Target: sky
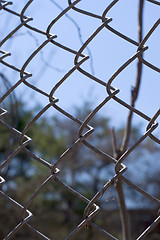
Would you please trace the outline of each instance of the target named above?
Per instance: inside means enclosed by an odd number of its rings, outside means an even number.
[[[106,83],[118,68],[137,52],[137,47],[127,42],[104,28],[88,46],[89,52],[87,49],[83,52],[91,57],[83,64],[83,68],[90,73],[92,73]],[[55,85],[74,65],[74,55],[63,50],[50,43],[43,49],[31,62],[25,70],[33,74],[28,81],[37,87],[49,93]],[[95,82],[83,75],[76,70],[61,86],[55,93],[54,96],[59,99],[58,105],[71,114],[75,115],[75,107],[83,106],[86,101],[90,101],[92,110],[108,96],[105,87]],[[71,10],[57,22],[51,30],[52,33],[57,35],[56,41],[78,51],[82,45],[101,24],[101,20],[92,18]],[[46,37],[23,27],[1,47],[12,55],[6,58],[7,62],[21,68],[36,48],[42,44],[46,39]],[[107,16],[113,19],[109,24],[112,27],[136,41],[138,38],[138,0],[120,0],[109,12]],[[143,65],[143,71],[139,97],[136,103],[136,108],[146,114],[147,116],[152,117],[159,108],[160,88],[159,73],[152,70]],[[28,24],[44,31],[45,31],[53,19],[64,9],[68,6],[68,0],[34,0],[26,12],[26,15],[34,19]],[[114,80],[113,86],[120,89],[118,97],[130,104],[131,87],[135,85],[137,60],[135,60]],[[111,100],[100,110],[100,114],[110,118],[110,125],[115,127],[124,126],[128,113],[126,109],[115,101]],[[23,100],[28,108],[36,106],[39,104],[43,107],[48,103],[48,98],[30,89],[22,84],[15,90],[18,99]],[[160,39],[160,24],[146,43],[149,48],[144,54],[144,58],[158,67],[160,67],[159,61],[160,51],[159,45]],[[160,7],[150,3],[146,0],[144,6],[144,15],[143,20],[144,24],[143,35],[144,37],[150,29],[160,17]],[[20,23],[19,17],[14,16],[4,11],[0,11],[0,41]],[[107,0],[83,0],[76,6],[90,12],[101,15],[111,1]],[[4,73],[9,80],[11,84],[15,84],[20,78],[19,74],[1,64],[0,71]],[[7,7],[20,13],[27,1],[23,0],[19,1],[13,0],[13,5]],[[140,124],[142,133],[146,130],[147,122],[136,115],[134,117],[134,124]],[[133,178],[138,176],[143,164],[140,161]],[[151,163],[150,168],[159,164],[156,157]],[[52,108],[45,114],[60,114]],[[159,137],[158,128],[156,132]],[[143,167],[148,165],[145,163]]]
[[[107,82],[117,69],[133,55],[137,52],[137,47],[120,38],[104,28],[88,46],[89,51],[85,49],[83,53],[90,55],[90,59],[83,63],[82,68],[91,73],[105,82]],[[74,55],[63,50],[49,43],[31,62],[25,69],[33,75],[29,82],[49,93],[53,87],[74,65]],[[73,114],[75,108],[83,105],[85,101],[90,101],[93,109],[104,100],[107,95],[106,88],[83,75],[76,70],[62,85],[55,93],[55,97],[59,99],[58,105]],[[57,35],[56,41],[69,47],[77,51],[90,36],[101,24],[101,20],[86,16],[71,10],[57,22],[51,30],[52,33]],[[3,50],[11,52],[11,56],[5,59],[10,63],[21,68],[27,59],[37,47],[45,41],[46,37],[22,27],[15,35],[2,46]],[[113,19],[109,24],[112,27],[136,41],[138,38],[138,0],[120,0],[109,12],[107,16]],[[136,103],[136,108],[143,112],[151,118],[159,108],[159,93],[160,85],[158,73],[144,66],[139,97]],[[34,0],[26,12],[26,15],[34,18],[28,24],[44,31],[45,31],[53,19],[64,9],[68,6],[68,0]],[[135,60],[114,80],[113,86],[120,89],[120,93],[117,96],[130,104],[130,99],[131,89],[135,82],[136,76],[136,67],[137,61]],[[111,119],[111,125],[118,126],[125,124],[126,119],[128,112],[124,107],[112,100],[100,110],[101,114]],[[144,54],[145,59],[159,67],[159,62],[160,50],[159,46],[160,34],[160,24],[146,43],[149,48]],[[17,96],[27,102],[26,106],[31,107],[40,104],[44,106],[48,103],[48,99],[40,94],[32,91],[22,84],[16,90]],[[144,6],[144,22],[143,37],[147,34],[150,29],[159,18],[160,14],[160,7],[151,3],[146,0]],[[2,39],[16,26],[20,23],[19,18],[3,11],[0,15],[0,21],[1,25],[0,32],[0,39]],[[76,6],[90,12],[101,15],[111,1],[105,0],[98,1],[88,0],[82,0]],[[19,79],[19,74],[12,71],[1,65],[1,69],[11,81],[11,84],[15,84]],[[20,13],[26,1],[18,1],[14,0],[12,5],[8,7]],[[136,124],[142,123],[144,130],[148,124],[135,115],[134,120]]]

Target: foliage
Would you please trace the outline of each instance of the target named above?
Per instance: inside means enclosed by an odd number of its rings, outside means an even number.
[[[82,144],[72,152],[69,157],[63,159],[62,164],[59,166],[62,174],[58,177],[90,200],[99,189],[107,182],[114,173],[114,166],[91,150],[90,150]],[[42,191],[31,205],[30,209],[36,217],[33,220],[33,226],[39,226],[43,223],[38,223],[38,215],[41,219],[41,222],[45,221],[44,211],[47,215],[46,235],[50,232],[50,237],[53,238],[52,222],[53,212],[57,219],[57,228],[62,225],[65,226],[62,230],[61,237],[67,235],[72,229],[73,220],[77,224],[81,221],[82,215],[86,205],[67,192],[53,181]],[[52,117],[42,117],[37,121],[33,125],[27,132],[28,136],[32,137],[32,143],[26,147],[31,151],[50,163],[54,164],[63,152],[71,146],[78,138],[79,123],[74,123],[67,118],[58,118],[58,116]],[[7,181],[5,186],[7,194],[19,202],[24,205],[30,197],[48,176],[48,169],[32,159],[22,150],[11,162],[7,168],[1,173]],[[89,124],[96,129],[87,140],[91,144],[97,147],[106,153],[112,156],[112,131],[109,119],[103,116],[97,114]],[[6,122],[22,132],[25,127],[34,117],[37,113],[38,109],[25,109],[23,103],[19,102],[15,104],[17,110],[16,115],[9,114],[4,118]],[[118,225],[117,198],[114,188],[111,192],[106,192],[101,200],[102,207],[105,213],[109,207],[110,221],[106,222],[117,236],[119,236],[120,226],[116,229],[112,229],[113,222]],[[1,125],[0,132],[2,141],[0,143],[0,163],[18,146],[19,138],[12,135],[5,126]],[[136,149],[134,158],[131,154],[131,158],[126,160],[127,167],[132,169],[133,160],[135,167],[138,158],[145,158],[151,149],[149,141],[144,142],[145,151],[141,152],[141,149]],[[81,121],[84,121],[87,115],[92,111],[90,105],[86,104],[81,108],[75,109],[75,116],[79,117]],[[133,191],[125,186],[126,194],[129,202],[133,199],[137,201],[141,201],[141,196],[136,197]],[[15,219],[7,216],[3,220],[2,228],[0,228],[0,233],[2,236],[6,234],[2,229],[4,224],[8,221],[10,226],[14,226]],[[131,136],[130,144],[139,138],[139,129],[134,126]],[[102,228],[104,223],[107,220],[100,214],[98,218],[94,218]],[[124,131],[123,127],[117,130],[116,136],[119,143]],[[93,231],[89,230],[88,237],[93,239]],[[129,178],[136,178],[132,175],[132,171],[128,170],[129,174]],[[19,237],[25,239],[24,231]],[[142,187],[146,188],[145,182],[141,182]],[[158,180],[154,178],[154,184],[156,180],[158,185]],[[3,217],[3,210],[0,215]],[[15,120],[13,125],[12,118]],[[157,190],[156,195],[160,194]],[[5,204],[2,200],[1,205]],[[146,184],[150,184],[147,180]],[[96,232],[94,236],[96,240]],[[137,177],[136,181],[139,184]],[[136,204],[133,206],[136,208]],[[16,238],[19,238],[17,234]]]

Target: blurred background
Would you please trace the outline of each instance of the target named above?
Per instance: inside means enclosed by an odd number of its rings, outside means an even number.
[[[34,214],[30,224],[51,239],[63,239],[83,220],[83,211],[87,205],[52,181],[44,189],[33,202],[29,209]],[[83,144],[68,156],[59,167],[62,172],[58,178],[90,200],[114,174],[114,165],[101,156],[101,158]],[[34,124],[26,133],[32,138],[32,143],[27,148],[53,165],[64,151],[70,147],[78,138],[79,124],[75,123],[53,108],[49,108]],[[90,43],[84,51],[90,58],[83,65],[83,69],[106,83],[118,68],[137,52],[137,47],[121,38],[104,28]],[[57,105],[82,121],[106,98],[107,94],[105,86],[98,84],[76,70],[57,90],[54,95],[59,101]],[[49,174],[48,168],[35,161],[22,150],[14,158],[0,173],[6,182],[3,186],[3,191],[8,195],[24,206],[28,199],[45,180]],[[125,177],[159,200],[160,194],[160,166],[159,162],[160,154],[159,145],[147,137],[123,162],[128,168]],[[27,67],[25,71],[32,73],[29,83],[49,94],[52,89],[59,81],[74,65],[74,55],[50,43],[49,43],[36,55]],[[113,145],[113,127],[116,133],[117,146],[120,148],[126,127],[128,114],[129,111],[115,101],[111,100],[99,111],[89,123],[96,131],[86,140],[112,157],[114,152]],[[35,117],[37,113],[49,103],[48,98],[21,83],[0,105],[9,112],[3,120],[22,133],[27,124]],[[77,51],[90,36],[101,24],[101,19],[96,19],[70,9],[51,29],[51,33],[58,35],[55,41]],[[129,216],[129,223],[131,227],[131,239],[136,239],[157,217],[158,206],[124,183],[124,190],[125,200]],[[46,40],[46,36],[33,31],[23,26],[3,44],[2,49],[12,54],[5,61],[21,69],[26,61],[35,50]],[[118,31],[138,42],[139,32],[138,12],[140,0],[121,0],[109,11],[107,16],[113,19],[110,25]],[[118,239],[122,239],[121,220],[117,192],[113,184],[104,194],[98,203],[101,207],[100,213],[94,218],[94,222],[99,226],[105,229]],[[152,118],[159,108],[159,77],[157,72],[143,65],[138,98],[135,105],[137,109]],[[34,18],[28,24],[45,32],[52,20],[68,6],[68,1],[64,0],[40,0],[32,2],[25,15]],[[136,81],[138,60],[136,58],[113,82],[113,86],[119,89],[118,97],[129,104],[131,100],[131,94]],[[5,199],[1,198],[0,205],[0,239],[4,238],[19,222],[19,214],[17,209],[12,207]],[[0,129],[0,164],[18,147],[19,138],[9,132],[7,128],[1,124]],[[148,1],[143,1],[143,38],[159,18],[160,11],[159,6]],[[0,68],[0,96],[4,95],[20,78],[19,73],[1,63]],[[144,54],[143,58],[159,68],[159,50],[158,45],[160,38],[160,30],[158,26],[146,43],[149,48]],[[20,18],[2,9],[0,13],[0,40],[2,41],[14,28],[20,24]],[[132,146],[142,135],[146,130],[148,122],[134,113],[128,147]],[[101,16],[105,9],[112,1],[99,1],[87,0],[78,2],[77,7]],[[75,239],[108,239],[101,233],[89,227],[78,233]],[[14,239],[41,239],[25,226],[15,235]],[[8,8],[20,13],[27,1],[14,1]],[[145,239],[150,240],[160,240],[160,226],[158,226]],[[159,137],[159,127],[154,132],[155,136]]]

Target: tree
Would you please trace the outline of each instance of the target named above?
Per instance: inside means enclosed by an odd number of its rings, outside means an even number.
[[[60,175],[60,179],[79,192],[83,195],[90,199],[95,195],[110,178],[114,172],[113,165],[102,156],[96,155],[93,151],[88,149],[85,145],[82,144],[68,155],[59,166],[63,174]],[[69,118],[58,118],[58,116],[49,117],[49,122],[47,117],[43,116],[31,127],[27,133],[28,136],[32,136],[33,142],[27,146],[27,149],[53,164],[56,162],[60,155],[78,139],[79,123],[73,123]],[[6,192],[15,199],[21,202],[25,203],[32,194],[48,175],[48,170],[36,161],[32,161],[31,157],[22,151],[15,158],[9,165],[5,174],[2,172],[8,182]],[[42,211],[48,212],[57,210],[61,211],[61,220],[59,224],[65,223],[70,225],[73,219],[79,219],[86,205],[73,198],[67,191],[55,185],[49,185],[42,193],[39,197],[30,207],[34,213],[37,207],[42,215]],[[112,131],[109,119],[97,114],[89,124],[96,129],[87,140],[89,143],[111,156],[113,151],[111,137],[112,139]],[[37,109],[28,110],[24,108],[25,104],[16,102],[18,111],[17,118],[17,124],[16,128],[21,132],[25,127],[35,116]],[[102,209],[109,203],[114,212],[117,207],[117,197],[114,188],[105,194],[101,201]],[[2,125],[0,132],[4,140],[0,148],[1,154],[1,163],[8,153],[7,142],[10,140],[10,135],[7,128]],[[80,108],[75,109],[75,116],[79,117],[80,121],[84,121],[91,111],[92,112],[90,103],[86,103]],[[134,154],[140,158],[146,158],[146,155],[152,154],[151,142],[146,141],[142,147],[145,151],[141,152],[141,148],[136,150]],[[130,143],[134,142],[140,135],[138,126],[131,129],[132,130]],[[125,186],[124,190],[126,191],[127,201],[131,201],[132,198],[135,197],[133,192]],[[118,144],[120,142],[124,132],[124,128],[120,128],[116,133],[116,138]],[[17,146],[19,138],[13,135],[12,151]],[[4,121],[11,124],[10,119],[15,118],[9,114]],[[142,182],[144,189],[149,187],[149,182]],[[133,160],[131,156],[127,166],[129,168]],[[132,171],[128,170],[128,175],[132,176]],[[26,180],[24,189],[23,185],[24,177]],[[13,220],[8,218],[7,222]],[[31,171],[26,171],[26,169],[31,169]],[[56,195],[51,193],[56,191]],[[138,196],[137,201],[141,200]]]
[[[10,195],[25,201],[30,194],[30,186],[36,184],[36,187],[41,179],[47,177],[47,171],[41,168],[38,161],[32,161],[33,153],[42,158],[47,159],[47,162],[54,165],[59,157],[57,165],[64,172],[59,176],[70,186],[76,189],[90,199],[94,196],[106,181],[106,172],[110,177],[110,170],[113,177],[114,170],[110,163],[104,158],[105,152],[115,158],[115,162],[120,160],[134,142],[140,137],[138,128],[132,126],[133,110],[139,94],[142,72],[142,61],[143,51],[138,57],[136,84],[132,87],[131,94],[130,108],[126,124],[123,128],[116,130],[110,127],[108,118],[101,117],[97,115],[89,122],[96,130],[86,141],[82,141],[77,148],[68,155],[62,159],[62,156],[68,148],[71,148],[79,137],[79,127],[85,119],[94,110],[85,105],[82,109],[76,109],[75,113],[79,119],[73,123],[71,120],[65,119],[42,117],[38,120],[34,122],[33,126],[27,131],[27,135],[32,137],[33,141],[24,150],[19,152],[16,156],[2,172],[3,176],[10,181],[6,190]],[[2,122],[1,134],[3,141],[0,146],[1,153],[0,157],[2,161],[14,151],[18,145],[19,137],[8,131],[10,126],[14,127],[21,132],[36,115],[37,110],[26,110],[22,102],[12,99],[13,94],[10,94],[7,99],[9,99],[6,106],[10,114]],[[68,193],[59,188],[56,196],[51,195],[49,195],[47,189],[42,194],[37,203],[43,209],[43,201],[49,209],[53,207],[50,201],[50,197],[52,196],[52,202],[55,208],[58,207],[67,209],[65,221],[68,221],[69,210],[73,209],[81,212],[81,207],[72,198]],[[123,231],[123,239],[130,240],[129,226],[128,222],[127,211],[123,190],[126,191],[126,188],[123,183],[124,178],[123,176],[115,182],[115,188],[119,199],[121,214],[121,219]],[[142,30],[143,26],[142,21],[144,0],[139,0],[139,38],[137,46],[138,50],[142,50]],[[145,158],[149,153],[149,144],[143,142],[143,153],[138,149],[135,150],[136,158]],[[78,31],[82,45],[86,47],[81,38],[81,33],[79,27],[75,21],[67,15],[68,19],[72,20]],[[6,88],[11,87],[5,75],[1,73],[1,78]],[[101,157],[95,154],[94,148],[89,148],[91,145],[104,152]],[[22,177],[27,180],[26,185],[27,193],[26,195],[21,181]],[[153,174],[147,178],[147,184],[139,183],[146,189],[150,186],[148,181]],[[113,1],[108,7],[108,9],[114,5],[118,1]],[[25,26],[36,32],[37,30],[25,24]],[[127,159],[128,168],[132,163]],[[19,189],[20,196],[14,192]],[[83,69],[77,68],[85,75]],[[126,194],[125,196],[131,198],[131,194]],[[50,1],[52,2],[62,10],[54,1]],[[33,55],[27,60],[28,62],[32,59]],[[37,45],[37,39],[30,34],[35,40]],[[34,185],[32,191],[37,190]],[[91,78],[95,80],[95,77],[90,75]],[[12,186],[14,178],[15,185]],[[121,169],[117,168],[116,173]],[[8,126],[3,124],[8,122]],[[159,182],[155,177],[155,182]],[[79,10],[74,7],[73,10]],[[4,38],[2,45],[6,40]],[[10,165],[14,164],[14,168]],[[86,181],[88,185],[86,188]],[[69,5],[72,3],[69,1]],[[156,194],[159,194],[157,190]],[[129,169],[127,172],[130,173]]]

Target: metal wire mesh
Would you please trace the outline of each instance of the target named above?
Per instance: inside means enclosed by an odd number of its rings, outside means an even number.
[[[132,39],[111,27],[112,18],[109,17],[109,11],[119,0],[113,1],[104,11],[102,15],[97,15],[91,12],[86,11],[77,7],[80,0],[72,2],[68,0],[68,7],[61,12],[57,17],[52,20],[45,31],[37,28],[31,25],[32,17],[27,17],[25,13],[29,9],[32,4],[33,0],[28,1],[20,13],[13,11],[11,7],[12,2],[0,0],[0,10],[8,13],[16,18],[20,18],[21,23],[10,32],[0,43],[0,63],[20,74],[20,78],[0,99],[1,104],[20,84],[25,84],[26,88],[30,88],[33,92],[37,92],[47,98],[49,102],[27,125],[21,133],[12,126],[6,123],[3,119],[7,112],[4,108],[0,108],[0,123],[7,128],[9,132],[19,137],[19,145],[1,165],[0,170],[3,170],[14,158],[22,149],[27,154],[35,161],[37,161],[41,164],[50,169],[50,175],[39,187],[28,200],[24,206],[19,203],[6,194],[2,187],[5,183],[5,179],[0,176],[1,198],[8,200],[14,206],[21,211],[20,220],[17,226],[13,229],[8,234],[4,239],[12,239],[18,231],[25,226],[31,229],[36,234],[43,239],[50,239],[31,225],[30,221],[33,215],[28,209],[32,203],[51,181],[65,190],[77,197],[80,201],[85,202],[87,206],[84,211],[81,223],[64,239],[68,240],[77,235],[77,233],[88,226],[90,226],[105,235],[107,239],[118,239],[109,232],[94,223],[94,217],[99,214],[100,208],[97,202],[110,187],[117,181],[121,180],[141,194],[155,203],[159,208],[160,204],[159,199],[155,198],[123,176],[127,169],[123,162],[148,136],[154,141],[159,144],[160,140],[154,136],[154,131],[158,125],[156,121],[160,113],[160,109],[151,117],[147,116],[141,111],[119,98],[118,94],[120,90],[113,86],[115,78],[136,59],[154,71],[160,72],[159,68],[146,60],[142,55],[148,48],[145,44],[160,23],[160,18],[152,27],[140,43]],[[148,125],[144,134],[128,149],[122,154],[118,160],[88,142],[87,138],[92,134],[94,130],[90,123],[91,120],[103,106],[108,104],[110,100],[115,101],[131,112],[148,121]],[[91,200],[87,198],[65,183],[58,177],[61,173],[60,169],[60,165],[67,156],[76,148],[82,145],[84,145],[96,154],[111,162],[115,167],[115,175],[108,181],[104,185],[102,189],[95,194]],[[64,115],[72,121],[79,125],[78,138],[57,160],[54,164],[52,164],[31,152],[27,147],[31,143],[32,139],[27,134],[29,130],[33,125],[50,107]],[[88,45],[103,29],[112,32],[115,36],[119,36],[123,40],[137,47],[136,53],[122,65],[116,71],[107,82],[105,82],[83,69],[83,63],[90,58],[84,52]],[[57,89],[61,89],[62,83],[67,80],[77,69],[81,74],[86,76],[91,80],[104,87],[107,90],[106,97],[87,117],[84,122],[68,113],[58,105],[58,99],[55,97]],[[74,65],[59,81],[51,90],[49,94],[28,82],[29,78],[32,78],[32,74],[26,71],[27,66],[32,63],[32,61],[41,50],[49,43],[73,55],[74,61]],[[103,22],[99,26],[83,44],[79,50],[77,51],[56,41],[56,35],[51,33],[55,23],[71,10],[80,14],[89,16]],[[35,32],[46,37],[46,40],[38,47],[35,50],[25,62],[21,68],[9,63],[9,57],[12,53],[7,52],[3,50],[3,44],[9,40],[20,28],[27,28],[31,32]],[[160,223],[159,213],[153,222],[136,240],[143,239]],[[160,6],[159,1],[147,0],[158,7]]]

